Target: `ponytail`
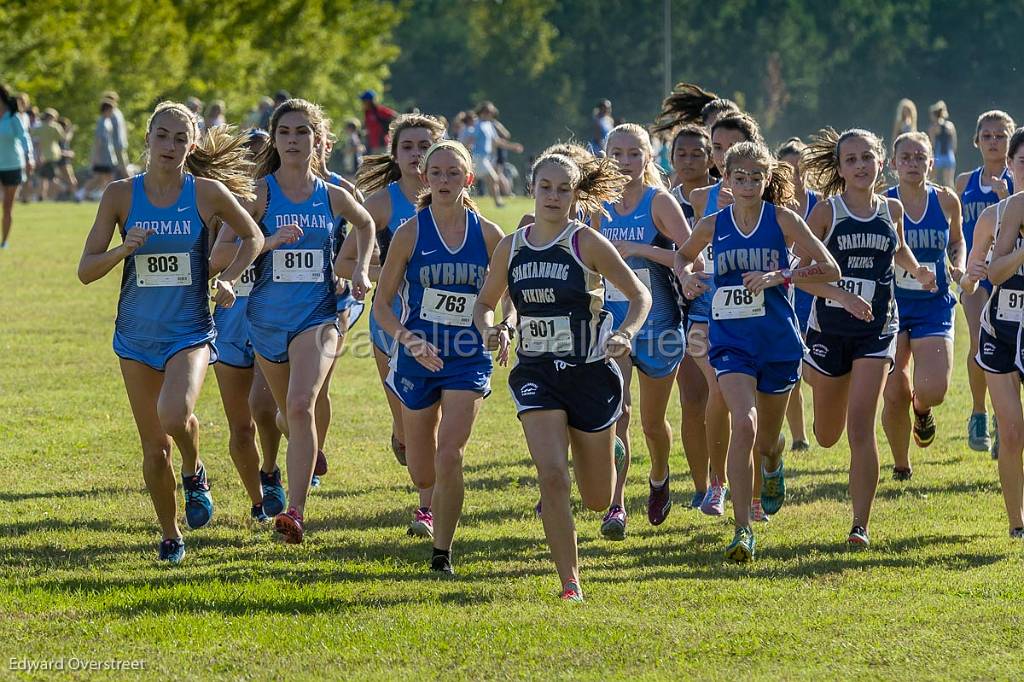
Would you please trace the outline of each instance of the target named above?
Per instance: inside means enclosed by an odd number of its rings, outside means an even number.
[[[786,206],[794,203],[795,190],[794,181],[794,168],[787,163],[777,161],[766,146],[760,141],[747,141],[736,144],[726,152],[725,158],[726,174],[730,173],[738,161],[743,160],[751,161],[762,167],[769,177],[769,181],[762,195],[762,199],[767,202],[779,206]]]
[[[402,177],[402,171],[396,159],[401,133],[406,130],[416,128],[423,128],[429,131],[434,142],[443,138],[447,128],[437,117],[421,114],[403,114],[394,119],[389,126],[390,149],[388,153],[364,157],[357,174],[356,186],[368,196],[382,189],[392,182],[397,181]]]
[[[649,133],[640,125],[633,123],[623,123],[612,129],[607,138],[606,148],[610,148],[610,140],[617,134],[628,134],[634,136],[640,141],[640,145],[648,159],[643,171],[641,180],[644,186],[650,186],[664,188],[666,184],[663,172],[657,164],[654,155]]]
[[[419,168],[421,173],[426,174],[430,157],[438,150],[447,149],[460,159],[464,170],[469,175],[473,170],[473,164],[471,154],[462,143],[453,140],[441,139],[433,144],[421,158]],[[417,212],[431,205],[432,197],[429,187],[424,187],[417,198],[416,205]],[[470,188],[466,187],[462,190],[460,197],[463,205],[466,210],[479,214],[479,208],[469,195]]]
[[[556,165],[564,169],[569,176],[575,195],[575,204],[587,214],[604,213],[604,202],[614,203],[620,198],[623,190],[628,183],[628,178],[620,172],[616,163],[611,158],[590,156],[588,160],[582,161],[563,153],[545,151],[532,166],[531,175],[535,182],[539,169],[545,165]]]
[[[842,142],[853,137],[860,137],[871,145],[884,163],[885,153],[881,139],[871,132],[863,129],[849,129],[840,134],[833,128],[827,127],[812,136],[810,144],[801,152],[801,167],[807,184],[827,196],[839,194],[845,190],[846,182],[839,174],[840,164],[839,150]]]
[[[738,105],[731,100],[719,97],[714,93],[704,90],[698,85],[682,82],[676,85],[671,93],[663,100],[662,109],[652,130],[656,132],[671,130],[680,125],[690,123],[704,125],[710,117],[720,115],[726,111],[739,110]]]

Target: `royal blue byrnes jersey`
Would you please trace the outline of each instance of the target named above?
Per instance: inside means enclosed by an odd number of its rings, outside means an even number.
[[[400,321],[411,332],[424,338],[437,348],[445,366],[436,373],[426,369],[400,344],[392,357],[391,366],[399,374],[425,376],[454,376],[471,367],[475,370],[491,367],[491,359],[473,322],[473,310],[489,266],[489,256],[478,213],[466,211],[466,228],[462,244],[453,249],[445,243],[437,228],[431,209],[427,207],[417,213],[417,236],[398,295],[401,305]]]
[[[235,283],[234,288],[236,298],[234,304],[229,308],[217,306],[214,310],[213,317],[217,332],[217,340],[243,344],[249,340],[249,324],[247,318],[248,301],[255,279],[255,265],[250,265]],[[241,243],[241,238],[236,238],[234,242],[237,245]]]
[[[131,340],[170,342],[195,338],[197,343],[214,338],[214,324],[210,309],[208,275],[209,232],[200,215],[197,205],[194,175],[186,174],[178,199],[169,207],[156,207],[149,201],[144,184],[145,173],[132,177],[131,207],[122,230],[122,239],[129,229],[137,227],[153,230],[147,241],[125,260],[115,325],[116,333]]]
[[[612,316],[604,308],[604,289],[601,275],[587,267],[580,258],[578,244],[580,230],[592,229],[577,221],[571,221],[561,233],[547,244],[533,245],[528,239],[532,225],[524,227],[513,233],[508,270],[508,291],[518,315],[518,337],[517,358],[519,362],[561,361],[574,364],[604,361],[604,345],[612,330]]]
[[[709,325],[709,341],[712,347],[744,349],[769,361],[799,360],[804,350],[796,317],[789,295],[784,286],[769,287],[755,295],[743,285],[743,274],[754,271],[767,272],[781,269],[787,265],[789,251],[773,204],[762,202],[760,217],[754,229],[745,235],[735,223],[732,204],[716,214],[713,238],[715,258],[714,292]]]
[[[829,199],[833,214],[832,224],[823,242],[838,263],[842,277],[836,285],[858,295],[871,304],[874,318],[870,322],[857,319],[836,302],[825,298],[815,297],[808,324],[810,329],[826,333],[844,335],[895,334],[899,326],[894,294],[894,256],[899,246],[899,237],[891,216],[886,198],[875,196],[875,212],[870,218],[860,218],[850,212],[840,195]]]
[[[919,263],[925,266],[935,274],[938,291],[932,292],[922,286],[915,277],[899,266],[895,265],[895,293],[897,300],[922,300],[944,298],[948,296],[949,283],[946,265],[946,251],[949,239],[949,223],[941,207],[936,187],[928,183],[925,213],[916,221],[910,217],[905,206],[903,216],[904,240],[911,249]],[[885,195],[902,201],[897,185],[888,189]]]
[[[988,206],[996,203],[1000,200],[996,192],[990,187],[981,185],[981,175],[984,167],[978,167],[971,172],[963,192],[960,196],[963,221],[962,226],[968,254],[973,246],[974,229],[978,218]],[[1009,194],[1013,194],[1013,181],[1008,169],[1004,169],[1001,178],[1007,183]]]
[[[296,243],[284,245],[260,255],[255,264],[255,279],[247,310],[248,321],[253,325],[296,331],[334,319],[336,314],[336,299],[333,262],[334,248],[334,217],[327,185],[321,179],[315,179],[313,191],[306,200],[296,203],[286,197],[272,174],[265,177],[267,184],[267,207],[260,224],[264,237],[269,239],[279,228],[296,223],[304,233]]]
[[[652,305],[641,333],[677,327],[681,322],[681,312],[673,284],[674,274],[670,268],[644,257],[632,256],[624,260],[651,293]],[[624,215],[617,213],[615,204],[605,203],[604,209],[610,217],[602,216],[600,232],[611,241],[625,241],[650,245],[669,250],[675,250],[675,243],[660,232],[655,224],[652,212],[652,202],[657,193],[657,188],[649,187],[633,210]],[[605,282],[605,308],[612,314],[615,325],[621,325],[630,304],[625,296],[613,286]]]
[[[1000,285],[994,285],[981,316],[981,326],[991,335],[1008,344],[1016,345],[1024,308],[1024,264]],[[986,261],[990,262],[994,246],[998,239],[999,231],[1003,228],[1002,217],[1008,200],[1002,200],[996,206],[995,228],[992,243]],[[1024,240],[1018,228],[1014,250],[1024,247]]]

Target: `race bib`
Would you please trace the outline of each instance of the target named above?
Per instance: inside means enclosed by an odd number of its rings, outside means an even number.
[[[924,286],[909,272],[898,265],[894,265],[896,287],[906,290],[917,291],[925,291]],[[922,265],[935,275],[936,272],[936,263],[922,263]]]
[[[833,284],[860,297],[872,305],[874,296],[876,283],[874,281],[858,278],[844,277]],[[843,308],[842,304],[832,299],[826,299],[826,305],[830,307]]]
[[[323,251],[314,249],[292,249],[282,250],[273,250],[273,280],[277,282],[298,283],[324,282],[323,261]]]
[[[743,286],[724,286],[716,289],[712,301],[712,318],[716,320],[744,318],[759,317],[765,316],[764,295],[763,291],[755,294]]]
[[[142,287],[190,286],[192,282],[190,253],[154,253],[153,254],[135,255],[136,278],[137,286]]]
[[[568,354],[573,351],[573,339],[568,315],[555,317],[521,317],[519,321],[520,347],[528,353],[555,353]]]
[[[254,266],[250,265],[243,273],[241,277],[236,282],[234,288],[236,298],[248,297],[251,293],[255,278],[255,273]]]
[[[1002,321],[1014,322],[1018,323],[1022,321],[1024,309],[1024,291],[1000,289],[997,304],[996,319]]]
[[[609,281],[605,279],[605,295],[606,301],[615,302],[625,302],[629,299]],[[634,270],[635,274],[649,291],[652,290],[650,270],[646,268]]]
[[[712,244],[709,242],[704,250],[704,261],[705,259],[704,272],[710,274],[714,274],[714,260]]]
[[[427,321],[453,326],[468,327],[472,325],[473,313],[477,295],[468,293],[455,293],[431,288],[427,288],[423,292],[420,310],[420,318]]]

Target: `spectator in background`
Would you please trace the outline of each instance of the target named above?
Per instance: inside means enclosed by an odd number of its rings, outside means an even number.
[[[100,107],[100,115],[95,126],[93,147],[90,161],[91,165],[92,175],[86,184],[79,190],[78,199],[88,198],[93,192],[101,191],[113,180],[113,176],[117,162],[117,154],[114,144],[113,104],[108,100],[102,100]]]
[[[261,124],[265,119],[269,121],[269,117],[273,109],[273,101],[270,97],[264,96],[258,100],[256,108],[250,111],[245,120],[244,125],[246,129],[250,129],[261,128]]]
[[[359,122],[356,118],[346,120],[342,152],[343,154],[343,164],[345,174],[353,176],[357,173],[358,169],[362,162],[362,158],[366,150],[360,135]]]
[[[463,111],[458,114],[457,119],[457,130],[453,127],[452,137],[468,148],[472,147],[467,142],[469,137],[475,133],[476,117],[474,111]]]
[[[114,131],[114,144],[117,160],[115,171],[115,179],[120,179],[128,176],[128,132],[124,116],[119,107],[119,94],[115,91],[111,90],[103,93],[101,100],[109,101],[113,106],[112,119],[112,124]]]
[[[476,110],[477,121],[470,132],[467,132],[465,142],[472,152],[476,177],[485,181],[489,192],[498,207],[505,206],[499,195],[500,178],[494,165],[495,149],[502,147],[515,152],[522,152],[522,145],[509,141],[501,136],[495,123],[498,110],[491,101],[483,101]],[[502,125],[502,130],[506,131]]]
[[[28,106],[29,99],[27,94],[19,93],[19,102],[23,101],[26,107],[24,111],[26,126],[32,145],[32,155],[36,162],[35,165],[36,173],[26,171],[24,183],[20,189],[20,198],[23,203],[29,203],[36,192],[39,185],[39,180],[37,176],[39,165],[39,152],[36,134],[41,123],[39,109],[35,106]]]
[[[929,110],[932,122],[929,131],[934,152],[933,181],[954,189],[955,168],[956,164],[955,153],[957,142],[956,130],[954,124],[948,120],[948,111],[944,101],[940,100],[931,106]]]
[[[269,131],[270,120],[274,110],[281,104],[291,98],[290,92],[284,90],[280,90],[275,93],[273,100],[270,103],[269,108],[261,112],[260,128]]]
[[[226,125],[227,123],[225,114],[226,108],[224,101],[220,99],[214,99],[207,107],[206,111],[205,126],[207,129]]]
[[[201,131],[205,130],[205,120],[203,116],[204,103],[197,96],[191,96],[187,98],[185,103],[187,108],[195,115],[199,130]]]
[[[597,104],[592,115],[593,128],[592,139],[588,145],[591,153],[598,155],[604,151],[605,145],[609,134],[615,124],[612,114],[612,103],[606,99],[602,99]]]
[[[366,145],[369,155],[389,153],[389,142],[387,138],[387,132],[390,124],[396,117],[396,111],[375,102],[376,93],[372,90],[366,90],[360,97],[364,113],[364,124],[366,139]]]
[[[0,85],[0,141],[0,186],[3,192],[2,201],[2,236],[0,236],[0,248],[6,248],[12,227],[13,208],[18,188],[32,171],[34,166],[33,145],[21,114],[19,99],[7,86]]]
[[[60,142],[61,150],[61,158],[58,164],[58,169],[66,185],[69,195],[73,198],[77,198],[78,183],[73,164],[75,155],[72,149],[72,142],[76,129],[69,118],[61,116],[58,120],[62,133],[62,138]]]
[[[912,100],[905,98],[900,100],[897,106],[893,127],[891,140],[895,140],[899,135],[909,132],[916,132],[918,129],[918,115],[916,106]]]
[[[60,144],[65,134],[58,122],[58,112],[51,108],[46,108],[40,118],[40,125],[32,131],[36,147],[38,166],[37,173],[39,181],[36,196],[39,201],[55,198],[56,193],[56,178],[60,162],[63,158],[62,150]]]

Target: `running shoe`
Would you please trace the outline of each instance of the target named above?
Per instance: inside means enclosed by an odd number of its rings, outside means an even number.
[[[865,547],[869,545],[869,539],[867,531],[863,526],[853,526],[847,538],[847,543],[854,546]]]
[[[304,527],[303,516],[293,507],[289,507],[286,512],[279,514],[275,517],[275,531],[282,536],[283,541],[290,544],[298,544],[302,542],[304,534]]]
[[[648,517],[650,524],[656,526],[662,524],[667,518],[672,506],[668,477],[661,487],[655,487],[649,478],[649,495],[647,504],[648,510]]]
[[[250,515],[252,520],[258,523],[265,523],[270,521],[271,517],[266,514],[262,504],[256,504],[251,507]]]
[[[913,472],[911,468],[902,468],[893,466],[892,477],[894,481],[907,481],[911,480]]]
[[[756,522],[770,522],[770,516],[764,509],[760,500],[753,500],[750,509],[750,520]]]
[[[406,446],[399,441],[396,435],[392,432],[391,439],[391,448],[396,459],[401,466],[407,466],[406,459]]]
[[[433,522],[432,511],[428,506],[414,510],[413,519],[406,533],[412,537],[418,537],[433,538]]]
[[[450,557],[442,555],[436,555],[431,558],[430,571],[441,573],[450,576],[454,575],[454,571],[451,562]]]
[[[755,539],[752,530],[748,527],[738,527],[735,531],[734,538],[725,551],[725,557],[729,560],[736,563],[746,563],[753,559],[755,547]]]
[[[172,565],[177,565],[181,563],[185,555],[185,546],[182,538],[172,539],[169,538],[162,541],[159,548],[159,561],[165,561]]]
[[[584,600],[582,593],[578,584],[574,581],[570,580],[566,584],[560,596],[560,600],[577,603],[582,603]]]
[[[990,450],[991,444],[988,429],[988,419],[986,413],[977,413],[971,415],[968,424],[968,444],[971,450],[985,452]]]
[[[263,508],[268,516],[274,517],[284,511],[286,502],[286,494],[281,479],[281,472],[279,468],[275,468],[273,472],[268,474],[261,470],[260,475],[263,498]]]
[[[704,499],[708,491],[695,491],[693,494],[690,505],[690,509],[700,509]]]
[[[190,528],[197,529],[206,526],[211,519],[214,511],[214,506],[209,484],[204,466],[200,464],[193,476],[182,476],[185,499],[185,511],[186,521]]]
[[[1013,539],[1024,539],[1024,527],[1017,527],[1019,528],[1014,528],[1009,531],[1009,536]]]
[[[936,430],[936,423],[931,409],[922,414],[916,411],[918,410],[911,408],[914,415],[913,430],[913,436],[916,444],[922,448],[926,448],[931,445],[935,438]]]
[[[724,502],[726,497],[727,491],[722,481],[712,475],[711,484],[699,508],[703,514],[711,516],[720,516],[724,515]]]
[[[995,416],[993,416],[993,427],[994,435],[992,439],[992,446],[990,452],[991,458],[998,461],[1000,440],[997,420]]]
[[[784,466],[780,458],[779,467],[775,472],[767,473],[762,463],[762,485],[760,497],[760,503],[766,513],[770,515],[776,514],[784,504],[786,493]]]
[[[313,489],[319,488],[321,485],[321,476],[314,474],[311,478],[310,484],[310,488]]]
[[[604,517],[601,526],[601,533],[606,539],[619,541],[624,540],[626,532],[626,523],[627,519],[625,510],[620,505],[612,505]]]
[[[795,452],[799,452],[806,451],[810,449],[810,445],[809,441],[802,439],[797,439],[792,442],[791,451]]]
[[[318,450],[314,467],[314,474],[317,476],[324,476],[328,470],[328,461],[323,451],[322,450]]]

